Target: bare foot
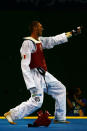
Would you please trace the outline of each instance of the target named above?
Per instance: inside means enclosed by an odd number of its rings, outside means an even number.
[[[12,113],[8,112],[4,114],[4,116],[8,121],[9,123],[15,125],[17,123],[13,122],[11,115],[11,114]]]

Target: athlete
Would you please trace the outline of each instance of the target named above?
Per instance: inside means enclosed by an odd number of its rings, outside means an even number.
[[[52,48],[56,45],[62,44],[63,43],[68,42],[68,37],[69,39],[72,35],[72,33],[71,32],[63,33],[62,34],[50,37],[42,37],[43,28],[42,24],[38,21],[33,21],[31,25],[30,26],[30,37],[26,37],[23,39],[25,39],[20,50],[21,56],[22,57],[21,62],[21,67],[24,80],[26,84],[27,90],[30,90],[31,96],[27,101],[21,103],[21,104],[14,108],[9,110],[10,111],[4,114],[4,115],[8,121],[8,122],[12,124],[17,124],[14,122],[16,119],[20,119],[24,117],[29,115],[38,109],[42,106],[44,96],[44,92],[52,96],[55,100],[55,108],[54,117],[55,115],[54,123],[68,123],[68,121],[66,121],[66,89],[64,85],[52,75],[48,72],[46,63],[43,51],[43,49],[48,49]]]

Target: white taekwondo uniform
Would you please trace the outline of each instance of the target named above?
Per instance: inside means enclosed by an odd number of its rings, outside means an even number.
[[[21,63],[21,67],[23,75],[27,89],[30,90],[31,94],[31,96],[28,101],[23,102],[19,105],[16,107],[12,109],[10,109],[11,115],[13,120],[20,119],[26,116],[31,114],[32,113],[36,110],[40,108],[43,102],[44,92],[45,92],[52,96],[55,100],[55,111],[54,116],[55,114],[55,119],[60,120],[66,120],[66,89],[64,85],[53,76],[47,71],[46,70],[45,77],[45,81],[44,78],[38,71],[37,68],[32,69],[31,70],[29,66],[31,59],[31,53],[35,52],[36,49],[34,44],[35,43],[41,43],[43,48],[44,49],[48,49],[52,48],[56,45],[58,45],[67,42],[68,40],[65,34],[66,33],[62,33],[62,34],[50,37],[39,37],[39,41],[36,40],[31,37],[26,37],[24,41],[20,50],[22,58]],[[33,86],[34,87],[36,87],[34,91],[32,91]],[[46,86],[48,87],[48,92],[46,87]],[[34,43],[33,42],[31,41],[34,41]],[[25,55],[25,59],[24,57]]]

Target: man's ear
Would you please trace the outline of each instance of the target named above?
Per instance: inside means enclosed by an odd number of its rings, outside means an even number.
[[[33,29],[35,32],[37,30],[37,26],[36,25]]]

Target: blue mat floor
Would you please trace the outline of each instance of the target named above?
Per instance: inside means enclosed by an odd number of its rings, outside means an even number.
[[[50,127],[34,127],[28,128],[28,124],[32,124],[34,120],[35,119],[24,119],[14,121],[17,122],[17,125],[13,125],[9,124],[7,120],[5,119],[0,119],[0,131],[87,131],[87,119],[68,119],[68,121],[72,122],[69,124],[54,124],[53,121],[53,119],[50,125],[48,126]]]

